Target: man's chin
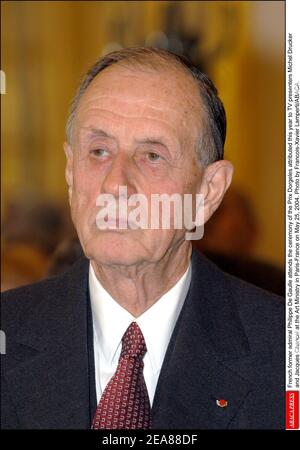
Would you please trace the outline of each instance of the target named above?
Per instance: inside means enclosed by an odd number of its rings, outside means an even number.
[[[143,253],[143,248],[138,241],[121,232],[105,232],[97,237],[90,240],[85,244],[85,253],[88,258],[97,264],[106,265],[131,265],[136,264],[143,259],[142,251]]]

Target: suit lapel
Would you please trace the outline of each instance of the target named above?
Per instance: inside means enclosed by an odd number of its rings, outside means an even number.
[[[228,428],[232,419],[237,413],[250,389],[249,383],[229,368],[230,361],[249,355],[249,346],[225,277],[217,268],[203,257],[193,253],[192,265],[193,271],[191,286],[170,342],[159,378],[152,409],[154,429],[221,429]],[[57,282],[56,295],[50,290],[48,301],[42,302],[24,323],[13,344],[14,348],[6,351],[13,351],[19,360],[7,373],[5,382],[12,397],[21,428],[90,428],[91,415],[95,405],[90,406],[91,400],[95,398],[94,376],[89,369],[89,356],[93,358],[92,348],[88,349],[87,339],[88,329],[88,261],[82,258],[71,271]],[[229,401],[227,408],[219,408],[216,403],[219,398]]]
[[[170,342],[160,375],[152,408],[153,418],[153,428],[180,429],[223,429],[227,428],[243,402],[250,389],[249,383],[229,368],[230,360],[247,356],[249,352],[249,346],[225,277],[217,268],[203,257],[193,252],[192,264],[193,274],[190,289]],[[215,401],[221,399],[227,400],[228,406],[224,408],[219,407]]]
[[[60,279],[59,286],[56,293],[52,290],[47,293],[49,297],[46,302],[41,302],[34,312],[34,317],[27,321],[19,332],[14,344],[14,352],[18,355],[20,360],[16,367],[8,371],[6,380],[22,428],[90,428],[89,371],[87,341],[87,314],[88,284],[87,280],[88,262],[84,259],[79,261],[67,275]]]

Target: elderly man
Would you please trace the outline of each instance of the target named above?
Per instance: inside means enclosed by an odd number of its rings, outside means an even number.
[[[227,429],[284,428],[284,307],[281,299],[224,273],[202,256],[192,252],[190,239],[186,239],[187,227],[130,226],[118,208],[115,224],[108,219],[106,228],[99,226],[99,196],[120,200],[120,187],[126,187],[125,202],[141,193],[150,204],[153,194],[179,195],[180,199],[188,194],[193,196],[192,216],[195,220],[197,195],[202,196],[202,224],[206,222],[218,207],[231,181],[233,169],[231,163],[223,159],[226,124],[223,106],[211,81],[188,61],[169,52],[150,48],[132,48],[112,53],[99,60],[88,73],[75,96],[67,126],[66,173],[72,217],[86,258],[79,259],[65,275],[4,293],[2,330],[6,333],[6,353],[3,357],[2,427],[7,428],[114,429]]]

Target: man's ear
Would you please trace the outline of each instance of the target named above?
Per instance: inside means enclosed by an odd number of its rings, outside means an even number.
[[[204,171],[201,184],[200,193],[203,194],[204,202],[204,223],[208,221],[208,220],[220,205],[225,194],[231,183],[232,178],[233,174],[233,167],[232,163],[226,160],[220,160],[211,164],[204,169]]]
[[[65,176],[68,187],[69,201],[71,203],[72,194],[73,182],[73,151],[70,145],[66,141],[64,144],[64,149],[66,156],[67,161],[66,163]]]

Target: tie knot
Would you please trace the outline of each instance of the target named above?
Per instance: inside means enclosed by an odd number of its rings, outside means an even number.
[[[122,341],[122,346],[121,357],[136,357],[143,358],[147,350],[144,338],[142,333],[139,327],[136,322],[132,322],[130,326],[127,329],[123,336]]]

